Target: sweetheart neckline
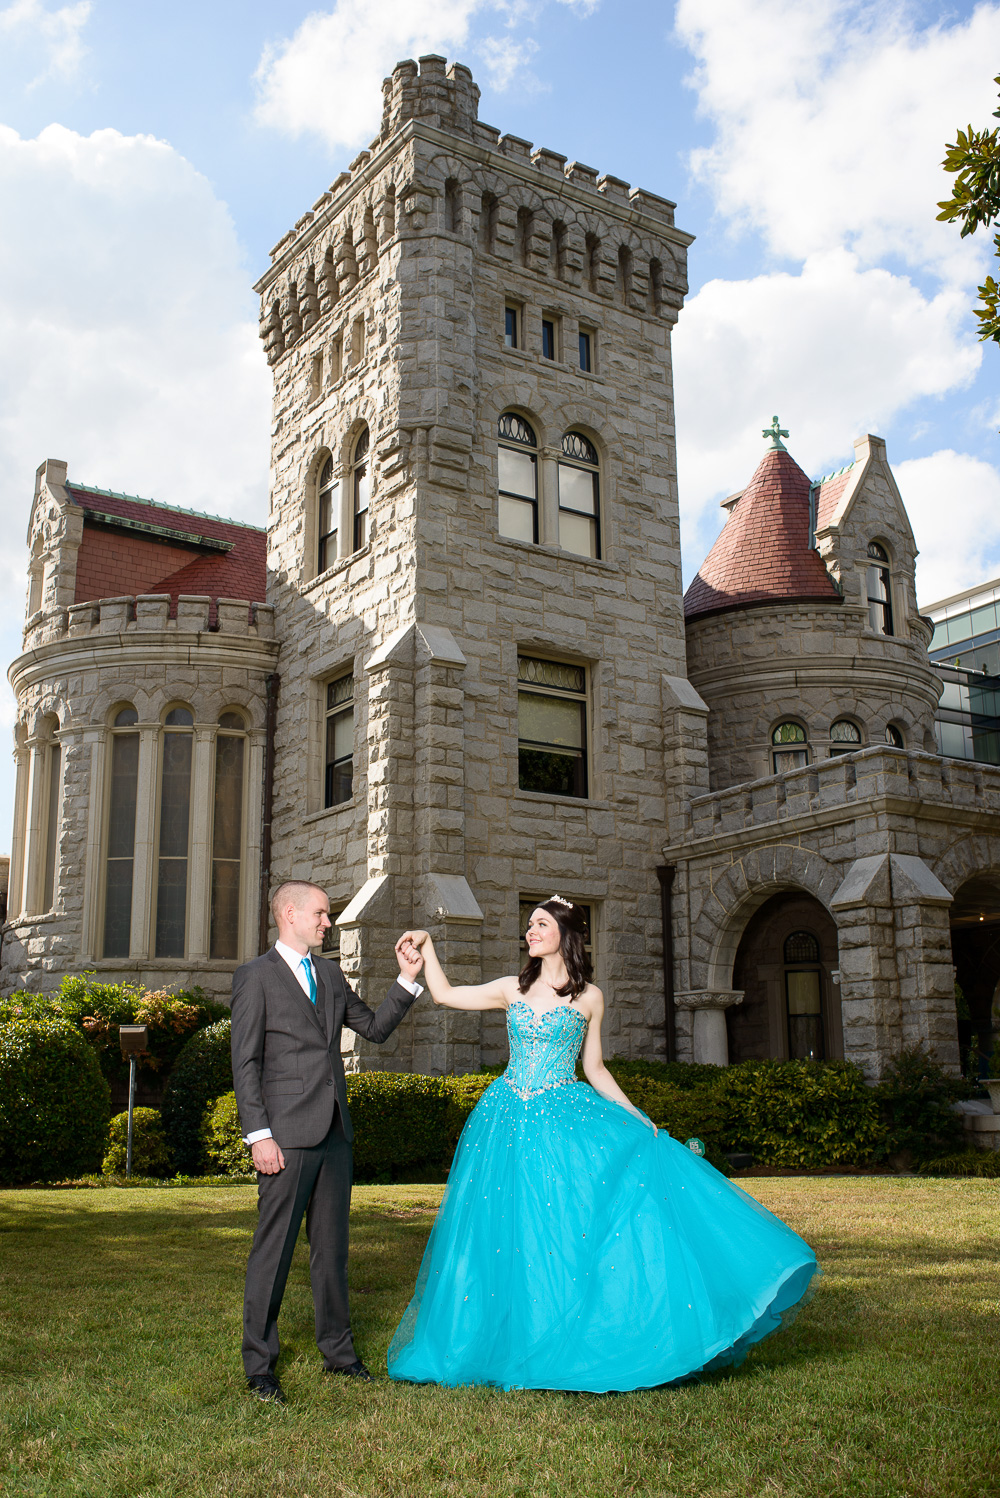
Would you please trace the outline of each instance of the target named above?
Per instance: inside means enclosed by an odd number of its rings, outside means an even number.
[[[586,1016],[579,1009],[574,1007],[572,1001],[552,1006],[540,1013],[536,1012],[531,1004],[523,998],[519,999],[508,1005],[508,1014],[512,1008],[520,1006],[528,1010],[536,1024],[548,1015],[567,1010],[586,1020]]]

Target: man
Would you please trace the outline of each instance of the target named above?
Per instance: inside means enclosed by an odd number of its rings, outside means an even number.
[[[275,1372],[279,1352],[277,1319],[301,1219],[306,1216],[317,1342],[327,1371],[367,1381],[371,1376],[354,1349],[349,1318],[347,1282],[348,1224],[352,1175],[351,1127],[340,1044],[344,1024],[375,1043],[386,1041],[422,990],[414,980],[421,963],[399,954],[400,977],[376,1012],[368,1008],[346,982],[338,964],[327,960],[314,963],[310,948],[319,948],[330,925],[328,895],[313,883],[295,880],[281,884],[270,901],[279,936],[273,949],[237,969],[232,984],[232,1056],[235,1093],[245,1140],[251,1147],[258,1184],[259,1218],[248,1262],[244,1302],[243,1360],[249,1389],[259,1399],[286,1402]]]

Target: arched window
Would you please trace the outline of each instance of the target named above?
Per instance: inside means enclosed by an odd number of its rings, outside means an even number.
[[[185,955],[190,826],[191,777],[193,754],[193,715],[189,707],[177,706],[165,713],[161,738],[160,797],[159,813],[155,934],[155,956],[160,957],[181,957]]]
[[[870,628],[877,633],[888,636],[894,635],[891,590],[891,579],[888,554],[880,543],[871,540],[867,547],[868,565],[866,571],[866,587]]]
[[[133,705],[125,704],[114,714],[110,742],[110,763],[103,944],[103,957],[108,958],[128,957],[130,953],[139,754],[138,713]]]
[[[903,734],[899,727],[893,723],[889,723],[886,727],[885,732],[885,741],[889,746],[901,749],[905,747]]]
[[[242,713],[229,709],[220,715],[215,750],[210,911],[210,957],[222,959],[236,959],[239,955],[241,875],[243,831],[243,810],[246,743],[246,725]]]
[[[839,719],[832,724],[830,734],[830,756],[837,756],[853,752],[861,747],[861,734],[859,729],[852,721],[845,719]]]
[[[502,536],[533,543],[538,542],[537,438],[531,426],[519,415],[509,412],[501,416],[498,424],[499,532]]]
[[[776,726],[771,734],[773,773],[780,773],[806,765],[808,761],[807,735],[802,725],[794,721],[785,721]]]
[[[356,552],[367,544],[370,532],[369,519],[370,486],[369,467],[369,430],[365,426],[356,440],[353,453],[351,475],[353,502],[353,548]]]
[[[790,1059],[822,1060],[824,1056],[820,945],[815,935],[807,931],[795,931],[786,938],[783,949],[788,1036],[788,1050]]]
[[[592,443],[579,432],[571,431],[565,434],[562,441],[562,456],[558,464],[559,519],[559,544],[563,549],[582,555],[596,558],[600,556],[600,494],[598,453]]]
[[[334,479],[334,466],[332,457],[328,455],[323,463],[318,480],[318,573],[322,573],[336,561],[338,552],[338,520],[339,500],[338,487]]]

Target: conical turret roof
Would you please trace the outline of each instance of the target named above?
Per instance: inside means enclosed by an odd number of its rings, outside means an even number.
[[[685,618],[769,603],[818,600],[836,602],[841,598],[817,551],[810,546],[810,479],[784,448],[774,446],[766,452],[747,488],[734,503],[727,521],[684,597]]]

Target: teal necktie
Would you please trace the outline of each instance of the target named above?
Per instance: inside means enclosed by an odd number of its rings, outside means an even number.
[[[315,975],[311,959],[307,955],[301,959],[301,964],[305,971],[307,977],[309,997],[312,1004],[315,1006],[317,999],[317,988]]]

